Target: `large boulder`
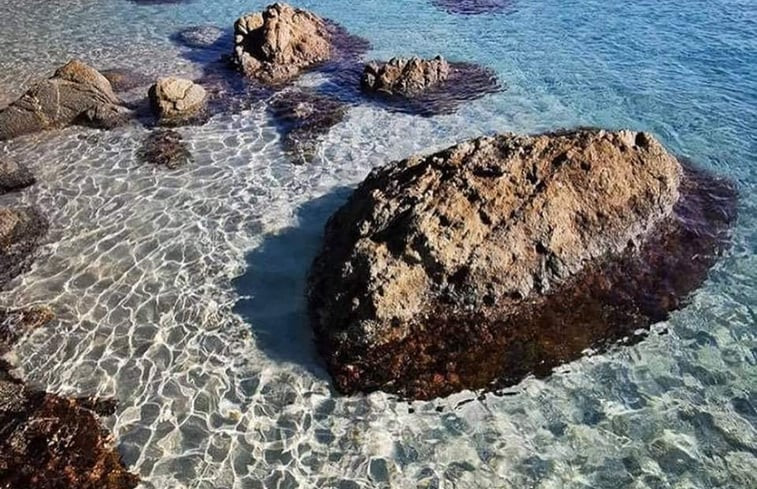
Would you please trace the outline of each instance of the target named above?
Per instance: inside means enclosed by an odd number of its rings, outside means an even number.
[[[292,7],[286,4],[277,3],[267,7],[264,11],[245,15],[235,22],[235,37],[234,62],[245,75],[266,83],[275,84],[291,80],[305,70],[332,58],[331,34],[328,23],[323,19],[310,12]]]
[[[57,70],[52,78],[39,83],[15,102],[0,111],[0,140],[5,140],[22,135],[73,124],[83,124],[105,128],[110,128],[122,123],[129,111],[121,106],[107,79],[95,69],[77,60],[73,60]]]
[[[361,85],[365,91],[381,92],[392,95],[412,96],[419,94],[444,81],[450,76],[450,64],[441,57],[426,60],[417,57],[409,58],[393,58],[386,63],[372,62],[366,65],[361,80]]]
[[[466,388],[490,387],[515,382],[530,373],[538,373],[579,356],[582,351],[630,333],[627,328],[646,327],[678,303],[670,299],[657,308],[650,306],[659,295],[675,296],[688,292],[695,279],[669,292],[666,281],[654,274],[667,274],[674,263],[684,274],[694,255],[712,250],[709,242],[698,249],[680,243],[697,239],[670,238],[671,220],[683,188],[691,188],[679,163],[649,134],[626,131],[581,130],[530,136],[508,134],[473,140],[429,156],[417,156],[374,170],[327,225],[323,250],[314,263],[308,286],[309,305],[319,345],[340,390],[348,392],[382,389],[410,397],[428,398]],[[673,248],[670,262],[658,249]],[[638,286],[639,291],[624,289],[623,280]],[[639,271],[638,277],[629,273],[628,267]]]
[[[9,159],[0,159],[0,194],[10,191],[18,190],[29,186],[35,183],[36,179],[30,170],[24,165]]]
[[[449,62],[440,56],[431,59],[411,58],[393,58],[387,62],[374,61],[365,65],[360,80],[360,85],[363,92],[374,97],[389,108],[405,112],[428,116],[453,112],[463,103],[499,91],[501,87],[496,75],[492,70],[472,63],[458,62]]]
[[[201,118],[206,108],[207,93],[203,87],[189,80],[175,77],[160,78],[149,90],[149,99],[160,124],[173,126],[191,123]]]

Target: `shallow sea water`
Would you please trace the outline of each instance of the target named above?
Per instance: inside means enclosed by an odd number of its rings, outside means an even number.
[[[140,163],[135,155],[147,130],[135,124],[109,132],[77,128],[27,137],[0,145],[0,153],[31,165],[40,182],[23,193],[0,198],[38,204],[49,216],[52,228],[35,266],[0,296],[0,305],[51,304],[60,320],[34,334],[18,348],[23,372],[30,381],[63,394],[114,396],[120,401],[117,414],[107,420],[127,463],[143,477],[143,488],[518,488],[757,488],[757,200],[757,5],[753,0],[513,1],[501,12],[456,17],[424,0],[385,1],[315,0],[297,4],[336,20],[374,44],[367,59],[414,53],[477,62],[495,69],[508,90],[465,105],[456,114],[429,118],[391,113],[369,104],[352,106],[346,120],[329,131],[312,165],[293,166],[278,144],[280,138],[261,101],[243,113],[217,116],[204,126],[179,128],[196,161],[172,172]],[[499,395],[464,392],[445,399],[409,404],[382,393],[347,398],[336,393],[312,347],[303,294],[305,274],[319,246],[323,224],[373,166],[477,135],[499,131],[533,132],[581,124],[650,130],[675,152],[735,181],[742,194],[732,247],[688,305],[639,344],[573,362],[546,379],[531,378]],[[74,55],[100,68],[137,68],[151,75],[200,75],[203,61],[169,40],[176,30],[199,23],[230,27],[239,14],[257,9],[267,2],[195,0],[181,4],[138,5],[128,0],[0,0],[0,106]],[[319,75],[307,75],[301,84],[324,84]]]

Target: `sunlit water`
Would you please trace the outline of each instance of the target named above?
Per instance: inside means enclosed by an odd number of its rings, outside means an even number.
[[[369,59],[405,54],[437,55],[495,68],[508,90],[465,105],[454,115],[426,118],[390,113],[372,105],[355,105],[346,120],[329,132],[311,166],[293,166],[279,147],[279,136],[262,103],[243,113],[217,116],[204,126],[180,129],[196,160],[185,168],[171,172],[140,163],[135,155],[147,130],[135,125],[107,132],[75,128],[25,138],[0,146],[0,152],[32,166],[40,183],[20,195],[2,197],[40,205],[53,225],[35,267],[2,296],[3,305],[51,304],[60,320],[23,342],[18,351],[25,376],[50,390],[67,394],[114,396],[120,401],[117,415],[107,420],[127,463],[142,476],[145,488],[528,488],[757,488],[757,119],[757,4],[753,0],[513,1],[500,13],[452,16],[425,0],[382,1],[318,0],[298,3],[336,20],[374,43]],[[304,279],[326,219],[373,166],[475,135],[504,130],[531,132],[580,124],[652,130],[672,150],[736,181],[742,196],[731,249],[688,305],[640,344],[571,363],[546,380],[528,379],[502,396],[462,393],[447,399],[409,405],[381,393],[346,398],[335,393],[313,349],[303,299]],[[0,104],[9,102],[33,82],[75,55],[100,68],[131,67],[150,74],[198,76],[202,68],[168,38],[178,30],[197,23],[230,27],[238,14],[260,8],[265,2],[196,0],[183,4],[141,6],[126,0],[0,0]],[[312,86],[324,80],[313,74],[301,81]]]

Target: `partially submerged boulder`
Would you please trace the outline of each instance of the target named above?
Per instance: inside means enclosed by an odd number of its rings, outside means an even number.
[[[361,80],[361,86],[367,91],[410,97],[417,95],[448,79],[450,72],[450,67],[448,62],[439,55],[435,58],[426,60],[417,57],[409,58],[393,58],[385,63],[372,62],[366,65]]]
[[[155,165],[165,167],[169,169],[176,169],[188,163],[192,160],[191,154],[183,140],[182,135],[173,130],[157,130],[149,134],[143,143],[138,153],[140,160]]]
[[[267,84],[275,85],[291,81],[304,71],[320,65],[326,62],[355,57],[366,50],[369,45],[366,41],[350,35],[339,25],[305,10],[298,9],[282,3],[276,3],[267,7],[264,11],[245,15],[235,22],[235,42],[233,60],[238,69],[247,76]]]
[[[129,110],[121,106],[107,79],[95,69],[77,60],[73,60],[57,70],[52,78],[39,83],[15,102],[0,111],[0,140],[5,140],[22,135],[73,124],[84,124],[104,128],[111,128],[124,122]]]
[[[189,80],[175,77],[160,78],[149,90],[149,98],[154,112],[158,119],[160,125],[174,126],[192,123],[202,119],[205,114],[207,93],[203,87]]]
[[[35,183],[35,178],[32,172],[24,165],[9,159],[0,158],[0,194],[7,192],[21,189],[29,186]]]
[[[712,261],[698,260],[693,256],[712,256],[722,241],[679,230],[690,219],[677,219],[674,210],[679,203],[696,201],[680,195],[684,191],[698,195],[700,187],[650,134],[625,131],[580,130],[534,136],[503,135],[476,139],[429,156],[418,156],[374,170],[327,225],[323,250],[314,263],[308,286],[309,305],[320,348],[339,389],[348,392],[382,389],[415,398],[429,398],[467,388],[490,388],[515,383],[530,373],[544,374],[558,364],[578,358],[584,350],[617,340],[661,318],[703,279]],[[720,230],[728,227],[728,212],[695,212]],[[686,277],[682,282],[660,279],[678,270]],[[733,192],[722,190],[726,197],[715,199],[733,207]]]
[[[308,163],[314,158],[320,141],[329,131],[333,126],[343,121],[347,113],[347,105],[338,100],[312,91],[302,89],[283,91],[276,95],[269,104],[269,110],[281,132],[283,147],[293,158],[296,163]]]
[[[388,107],[399,111],[428,116],[453,112],[463,103],[501,90],[496,74],[492,70],[471,63],[449,62],[440,56],[431,59],[411,58],[393,58],[386,62],[373,61],[365,65],[360,80],[361,89],[365,93],[371,95]]]

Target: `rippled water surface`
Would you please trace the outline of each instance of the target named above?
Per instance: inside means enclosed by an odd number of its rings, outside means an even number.
[[[243,113],[216,116],[207,125],[179,129],[194,156],[193,164],[172,172],[140,163],[136,155],[147,129],[134,125],[107,132],[77,128],[23,138],[0,146],[0,153],[31,165],[41,181],[19,197],[44,209],[53,226],[36,266],[1,296],[3,305],[47,303],[58,312],[60,320],[29,338],[18,351],[24,373],[31,380],[57,392],[117,397],[119,413],[108,420],[126,461],[143,477],[144,488],[528,488],[757,488],[757,128],[757,4],[754,0],[512,1],[478,15],[456,15],[429,0],[311,0],[298,3],[336,20],[373,43],[368,59],[413,54],[476,62],[496,70],[506,91],[467,104],[455,113],[426,119],[357,103],[321,143],[314,162],[295,167],[279,146],[279,136],[262,101]],[[546,380],[528,379],[503,395],[464,393],[433,402],[408,404],[379,393],[364,397],[343,397],[335,393],[311,345],[302,290],[308,265],[318,248],[323,223],[374,165],[483,133],[508,130],[530,132],[580,124],[652,130],[672,150],[736,181],[742,196],[731,249],[693,300],[641,344],[574,362]],[[74,55],[100,68],[137,68],[151,76],[177,74],[198,77],[209,58],[176,46],[170,38],[179,29],[199,23],[230,27],[237,16],[266,2],[197,0],[143,5],[127,0],[0,0],[0,106]],[[300,83],[318,86],[323,77],[308,75]]]

